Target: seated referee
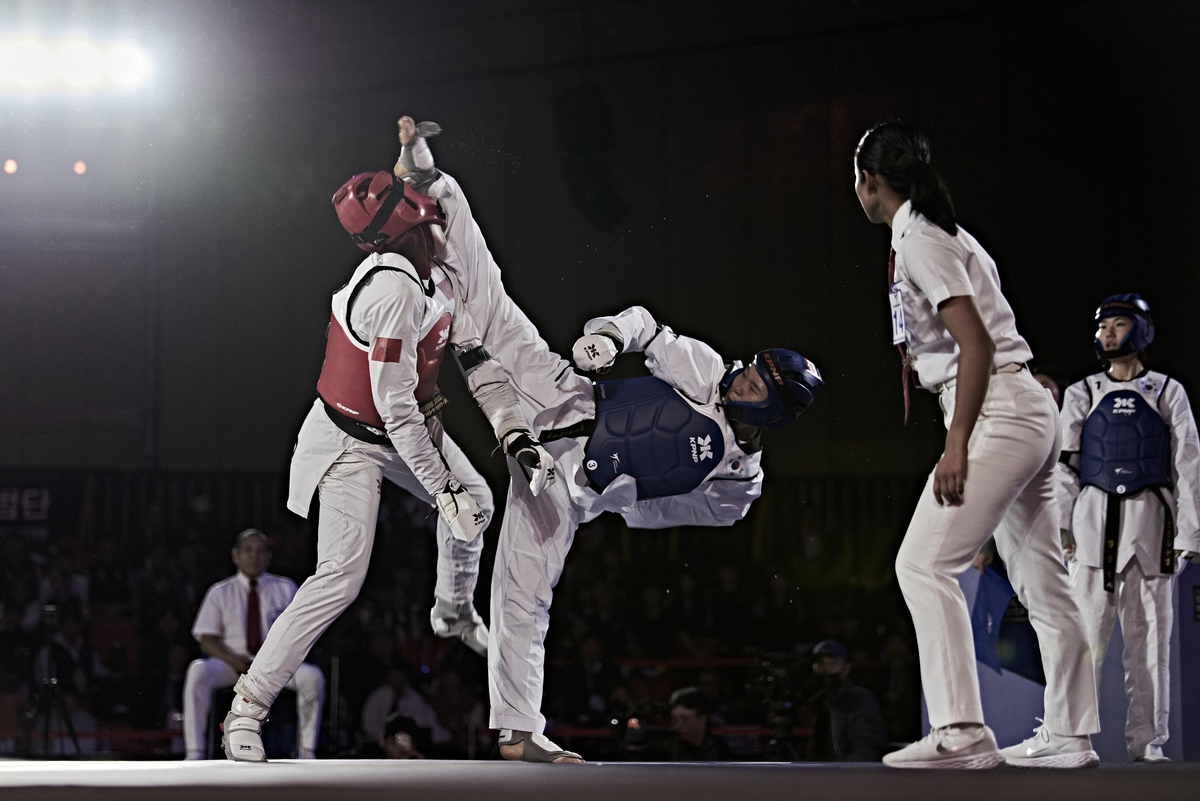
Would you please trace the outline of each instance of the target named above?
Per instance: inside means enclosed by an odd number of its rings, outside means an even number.
[[[297,590],[296,584],[287,578],[265,572],[271,563],[272,554],[267,535],[252,527],[240,533],[232,552],[232,560],[239,570],[235,575],[210,587],[201,604],[192,632],[207,657],[192,661],[187,670],[184,693],[184,730],[187,759],[206,759],[206,729],[213,691],[231,687],[248,668],[272,624],[293,599]],[[325,691],[325,678],[317,666],[303,662],[286,686],[297,693],[298,731],[298,756],[302,759],[314,759]]]

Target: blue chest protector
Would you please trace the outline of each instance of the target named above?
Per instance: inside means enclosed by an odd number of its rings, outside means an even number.
[[[1133,493],[1150,486],[1170,486],[1172,482],[1170,428],[1158,412],[1140,393],[1130,390],[1117,390],[1104,396],[1084,422],[1081,445],[1080,481],[1082,485],[1093,485],[1107,492],[1123,495]]]
[[[620,475],[626,474],[635,477],[638,500],[686,494],[697,488],[724,458],[724,440],[721,428],[716,421],[697,411],[669,384],[653,376],[633,379],[598,382],[596,386],[596,427],[585,448],[585,470],[593,485],[601,491]]]

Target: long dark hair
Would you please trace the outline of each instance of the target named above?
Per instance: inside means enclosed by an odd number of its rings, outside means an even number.
[[[958,231],[951,195],[944,181],[932,165],[929,141],[925,134],[913,126],[898,122],[887,122],[870,128],[859,142],[855,155],[855,168],[882,178],[891,188],[911,201],[913,209],[921,214],[953,237]]]

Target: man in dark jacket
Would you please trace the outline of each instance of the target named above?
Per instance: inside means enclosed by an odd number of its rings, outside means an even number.
[[[808,761],[836,761],[857,762],[880,761],[886,741],[886,733],[879,704],[872,693],[849,680],[851,667],[845,647],[834,640],[824,640],[813,648],[813,670],[822,686],[810,703],[815,713],[805,756]]]
[[[708,715],[710,711],[707,697],[698,687],[689,687],[674,691],[670,699],[672,728],[677,735],[670,749],[669,762],[710,762],[729,761],[732,757],[730,750],[724,740],[710,733]]]

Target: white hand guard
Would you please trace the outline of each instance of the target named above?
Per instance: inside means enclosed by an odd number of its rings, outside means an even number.
[[[555,482],[556,472],[553,459],[546,449],[525,430],[517,430],[509,433],[504,437],[504,450],[520,464],[529,480],[531,492],[535,496]]]
[[[472,542],[486,527],[488,523],[487,515],[482,511],[466,489],[456,480],[452,478],[447,483],[445,489],[435,495],[435,501],[440,513],[449,525],[453,537],[463,542]]]
[[[596,333],[584,335],[577,340],[573,347],[573,360],[578,368],[586,372],[605,372],[610,368],[621,351],[621,347],[614,338],[608,335]]]

